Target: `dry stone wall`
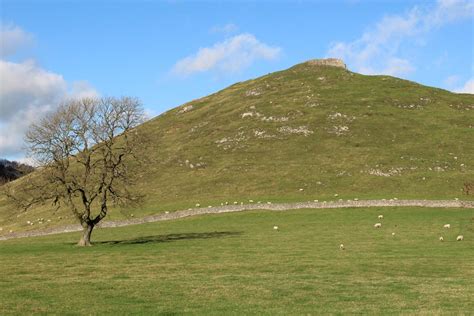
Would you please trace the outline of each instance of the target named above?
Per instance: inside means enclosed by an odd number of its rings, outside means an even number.
[[[300,209],[317,209],[340,208],[373,207],[421,207],[444,208],[474,208],[474,201],[446,200],[349,200],[345,201],[334,201],[283,203],[275,203],[236,205],[230,205],[214,207],[200,208],[164,213],[140,218],[136,218],[118,221],[106,221],[99,224],[98,227],[119,227],[154,222],[172,220],[192,216],[208,214],[215,214],[253,210],[284,211]],[[70,232],[82,231],[81,225],[67,225],[69,226],[58,227],[39,231],[21,232],[0,236],[0,240],[4,240],[16,238],[42,236]]]

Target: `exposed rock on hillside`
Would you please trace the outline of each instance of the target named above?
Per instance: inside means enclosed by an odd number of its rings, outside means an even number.
[[[324,66],[331,66],[338,67],[342,68],[347,69],[347,67],[343,60],[335,58],[329,58],[325,59],[317,59],[309,60],[307,63],[310,65],[314,65],[319,66],[323,65]]]

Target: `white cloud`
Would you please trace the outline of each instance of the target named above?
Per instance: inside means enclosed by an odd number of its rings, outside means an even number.
[[[474,94],[474,78],[472,78],[466,82],[463,86],[457,89],[455,89],[452,91],[459,93],[465,93]]]
[[[214,70],[225,73],[235,73],[249,66],[257,59],[272,60],[279,56],[281,49],[278,47],[273,47],[261,42],[251,34],[240,34],[215,44],[211,47],[200,48],[196,53],[192,55],[180,60],[174,65],[173,70],[175,74],[186,76],[196,73]]]
[[[223,33],[227,35],[237,32],[239,28],[238,26],[232,23],[229,23],[223,26],[214,26],[211,30],[212,33]]]
[[[368,74],[382,74],[403,75],[416,70],[410,61],[399,56],[400,52],[400,46],[437,28],[449,23],[474,16],[474,2],[467,0],[438,0],[435,6],[431,7],[430,9],[414,7],[406,13],[402,15],[385,16],[369,30],[364,33],[361,37],[351,42],[336,42],[331,44],[327,54],[330,57],[336,57],[344,59],[347,64],[356,71]]]
[[[14,54],[22,47],[30,45],[33,41],[33,36],[30,34],[24,31],[19,27],[12,24],[6,24],[0,23],[0,56],[3,57],[10,56]]]
[[[21,155],[24,147],[23,138],[25,132],[30,124],[50,111],[54,110],[62,100],[69,98],[89,96],[96,96],[97,92],[86,82],[81,81],[68,84],[61,75],[45,70],[30,60],[20,63],[16,63],[3,60],[0,60],[0,138],[0,157]]]
[[[0,157],[6,157],[10,156],[19,157],[24,156],[23,147],[23,136],[29,125],[57,107],[61,101],[70,98],[90,97],[99,95],[86,81],[80,81],[69,83],[59,74],[44,69],[31,60],[20,62],[6,61],[6,57],[14,55],[21,48],[33,42],[33,36],[14,24],[0,24],[0,42],[1,46],[0,73]]]

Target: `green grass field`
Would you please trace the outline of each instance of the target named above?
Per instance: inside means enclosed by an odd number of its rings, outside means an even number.
[[[0,241],[0,314],[93,314],[200,314],[204,315],[283,314],[359,313],[364,314],[473,314],[474,308],[474,214],[473,209],[370,208],[360,209],[305,210],[279,212],[248,212],[194,217],[180,220],[110,229],[97,229],[93,235],[94,247],[80,248],[75,246],[80,232],[37,238]],[[374,229],[378,214],[384,214],[382,229]],[[457,234],[464,234],[464,242],[455,242]],[[451,230],[441,228],[446,223],[451,223]],[[273,229],[274,224],[279,226],[279,232]],[[342,242],[346,250],[338,249]],[[437,240],[442,235],[446,241]]]

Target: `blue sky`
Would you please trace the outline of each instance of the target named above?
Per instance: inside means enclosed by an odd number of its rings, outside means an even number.
[[[124,1],[110,1],[72,0],[54,1],[0,0],[1,40],[0,97],[0,156],[18,160],[25,156],[22,146],[22,136],[29,123],[51,110],[62,98],[99,95],[106,96],[130,95],[139,97],[150,115],[156,115],[183,103],[219,90],[231,84],[283,69],[312,58],[339,57],[344,59],[350,70],[367,74],[388,74],[453,91],[474,93],[474,2],[467,0],[411,1],[364,1],[360,0],[322,1]]]

